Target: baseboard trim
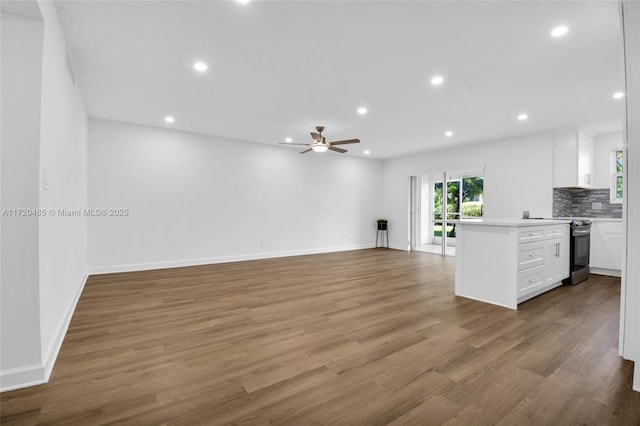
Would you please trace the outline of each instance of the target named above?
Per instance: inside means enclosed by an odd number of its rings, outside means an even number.
[[[67,308],[66,314],[59,323],[55,333],[55,338],[47,350],[43,352],[43,360],[46,382],[48,382],[63,342],[68,330],[73,314],[74,313],[83,290],[89,275],[86,270],[78,285],[72,301]]]
[[[590,267],[588,271],[592,274],[611,276],[617,277],[621,277],[621,270],[610,269],[604,268]]]
[[[264,253],[257,253],[245,255],[228,256],[208,258],[190,259],[175,260],[171,261],[103,266],[99,266],[89,267],[89,274],[93,275],[114,273],[131,272],[150,270],[164,269],[206,265],[213,264],[265,259],[308,255],[335,252],[376,248],[374,243],[366,244],[323,248]]]
[[[0,392],[4,392],[23,388],[43,384],[48,381],[45,374],[45,367],[41,364],[35,364],[22,367],[0,371]]]
[[[47,350],[43,352],[43,363],[25,366],[7,370],[0,371],[0,392],[14,390],[47,383],[50,377],[63,342],[69,327],[72,317],[89,275],[86,271],[82,277],[76,290],[73,300],[68,306],[66,314],[59,323],[55,333],[55,338],[52,342]]]
[[[467,299],[485,303],[500,307],[511,310],[517,310],[517,302],[515,306],[509,306],[505,304],[497,303],[493,301],[488,301],[482,298],[475,297],[467,295],[465,295],[455,294],[456,297],[459,297]]]

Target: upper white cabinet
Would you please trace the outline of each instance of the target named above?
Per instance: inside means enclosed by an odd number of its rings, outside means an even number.
[[[594,180],[594,137],[585,129],[581,129],[575,130],[558,131],[554,135],[554,147],[553,168],[554,172],[553,183],[553,187],[569,187],[592,188]]]

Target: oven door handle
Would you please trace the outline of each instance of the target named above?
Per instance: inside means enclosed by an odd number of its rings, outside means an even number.
[[[590,234],[590,230],[588,229],[583,230],[579,229],[575,229],[574,231],[573,229],[573,235],[588,235]]]

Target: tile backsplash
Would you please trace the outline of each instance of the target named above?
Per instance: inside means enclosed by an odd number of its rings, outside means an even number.
[[[583,189],[553,188],[553,217],[583,217],[606,218],[622,218],[622,204],[610,204],[610,189]],[[594,203],[600,207],[600,209],[594,209]]]

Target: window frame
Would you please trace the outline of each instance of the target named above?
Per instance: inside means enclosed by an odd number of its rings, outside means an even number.
[[[610,193],[610,203],[615,204],[622,204],[624,197],[624,181],[625,157],[625,152],[623,148],[616,148],[611,151],[611,170]],[[617,197],[617,183],[618,179],[622,179],[622,185],[623,191],[621,197]],[[622,171],[618,172],[617,167],[617,155],[619,151],[622,155]]]

